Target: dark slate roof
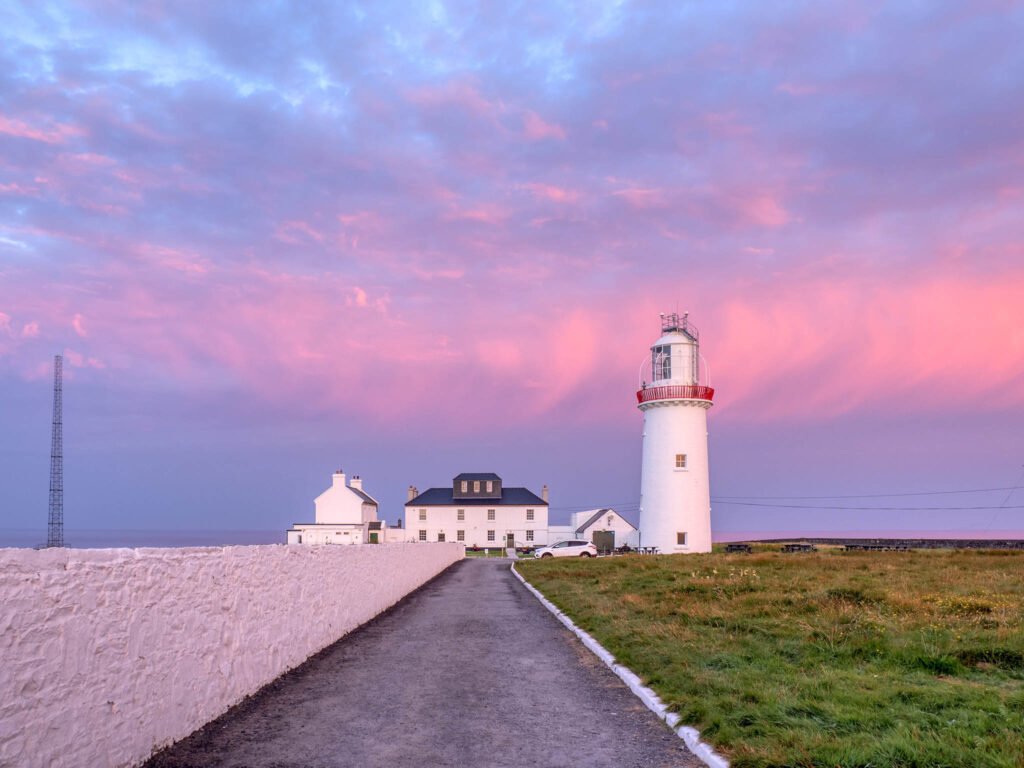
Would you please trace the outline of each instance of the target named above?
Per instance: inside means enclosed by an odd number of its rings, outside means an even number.
[[[454,478],[454,482],[466,480],[469,481],[485,481],[489,480],[494,481],[500,481],[501,479],[496,473],[461,473]]]
[[[351,491],[355,493],[359,496],[366,502],[370,503],[376,506],[378,503],[375,499],[360,489],[348,486]]]
[[[443,488],[430,488],[406,503],[406,507],[416,506],[420,507],[431,506],[489,506],[512,505],[521,506],[525,505],[542,506],[549,505],[542,498],[525,488],[517,487],[507,487],[503,488],[501,497],[480,498],[476,497],[467,498],[462,496],[455,498],[451,487]]]
[[[575,533],[580,533],[585,530],[596,520],[605,514],[611,512],[615,512],[615,510],[609,508],[605,508],[599,510],[580,526],[575,529]],[[620,515],[616,512],[617,515],[631,526],[635,528],[632,524]]]

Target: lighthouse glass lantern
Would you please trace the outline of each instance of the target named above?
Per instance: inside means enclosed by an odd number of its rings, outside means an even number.
[[[686,314],[674,314],[662,315],[661,335],[651,347],[649,363],[641,367],[641,385],[637,394],[638,406],[644,417],[639,525],[640,547],[652,547],[662,554],[711,552],[711,540],[707,413],[712,405],[714,391],[707,380],[701,381],[699,333]],[[644,370],[649,369],[649,384]]]

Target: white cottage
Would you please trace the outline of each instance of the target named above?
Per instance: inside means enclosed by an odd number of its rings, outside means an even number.
[[[332,485],[315,499],[315,523],[296,523],[287,532],[287,544],[343,544],[382,543],[386,534],[383,524],[378,518],[378,502],[363,489],[362,480],[359,476],[354,476],[346,483],[346,475],[340,469],[333,474]]]

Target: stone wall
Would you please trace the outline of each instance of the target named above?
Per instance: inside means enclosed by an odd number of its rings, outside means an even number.
[[[395,544],[351,547],[261,546],[172,549],[44,550],[0,549],[0,766],[133,766],[143,761],[156,749],[184,737],[291,668],[389,607],[462,557],[462,546],[452,544]]]

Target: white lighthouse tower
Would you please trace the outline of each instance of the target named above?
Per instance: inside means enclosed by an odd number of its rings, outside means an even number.
[[[711,537],[707,415],[715,390],[700,381],[699,333],[687,315],[661,315],[662,336],[651,347],[649,384],[644,376],[647,360],[641,367],[641,388],[637,393],[638,407],[644,413],[639,527],[641,547],[656,547],[661,554],[711,552]]]

